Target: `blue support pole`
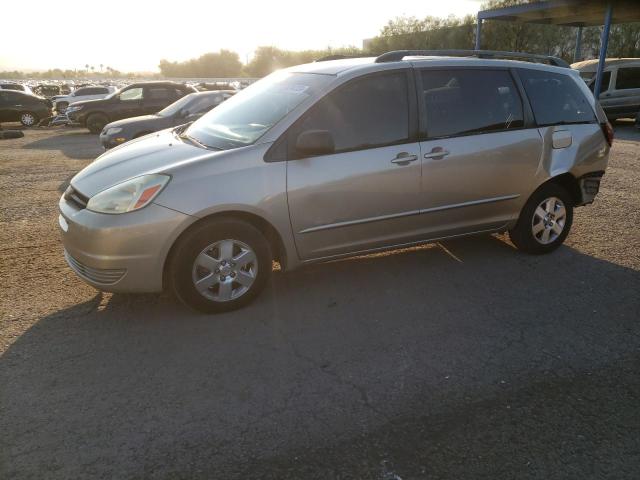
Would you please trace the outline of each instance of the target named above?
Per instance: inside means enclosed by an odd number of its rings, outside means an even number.
[[[482,20],[478,15],[477,22],[476,33],[475,44],[475,48],[476,50],[480,50],[481,46],[481,36],[482,24]]]
[[[601,37],[601,43],[595,84],[594,89],[594,95],[597,100],[600,95],[600,91],[602,83],[603,72],[605,63],[612,17],[612,5],[610,2],[607,7],[604,26]]]
[[[582,25],[578,27],[578,28],[576,36],[576,43],[574,55],[574,62],[578,62],[581,58],[581,47],[582,37],[583,27]]]

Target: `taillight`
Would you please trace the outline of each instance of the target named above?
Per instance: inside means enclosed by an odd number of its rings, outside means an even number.
[[[608,144],[611,148],[614,137],[614,131],[612,125],[607,121],[603,123],[602,122],[601,126],[603,133]]]

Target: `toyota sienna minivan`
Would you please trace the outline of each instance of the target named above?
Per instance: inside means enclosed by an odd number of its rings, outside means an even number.
[[[59,221],[67,262],[80,277],[100,290],[116,292],[154,292],[168,289],[193,308],[206,312],[232,310],[250,302],[267,283],[275,259],[285,271],[311,263],[465,235],[508,231],[517,249],[534,254],[548,253],[560,246],[572,228],[573,208],[593,202],[607,164],[613,133],[603,112],[576,70],[538,63],[491,58],[430,56],[426,53],[399,51],[377,57],[322,61],[281,70],[253,84],[191,124],[145,136],[106,152],[75,176],[60,200]]]

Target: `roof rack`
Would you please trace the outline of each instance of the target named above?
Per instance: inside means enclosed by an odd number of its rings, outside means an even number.
[[[400,61],[407,56],[454,56],[467,57],[471,56],[481,58],[509,58],[524,59],[532,61],[542,61],[554,66],[570,68],[570,64],[558,57],[520,52],[485,50],[446,49],[444,50],[400,50],[387,52],[377,57],[375,61],[377,63]]]
[[[360,58],[366,58],[374,56],[375,55],[348,55],[338,54],[334,54],[332,55],[328,55],[314,60],[314,62],[321,62],[335,60],[347,59]]]

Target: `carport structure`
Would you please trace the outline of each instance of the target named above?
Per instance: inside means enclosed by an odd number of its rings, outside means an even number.
[[[597,96],[599,96],[606,56],[611,24],[616,23],[623,23],[640,22],[640,0],[547,0],[489,10],[479,11],[477,15],[477,25],[475,45],[475,50],[480,50],[481,44],[482,25],[484,20],[492,20],[577,27],[576,45],[574,57],[574,61],[579,60],[583,27],[603,25],[600,42],[599,60],[594,91]]]

